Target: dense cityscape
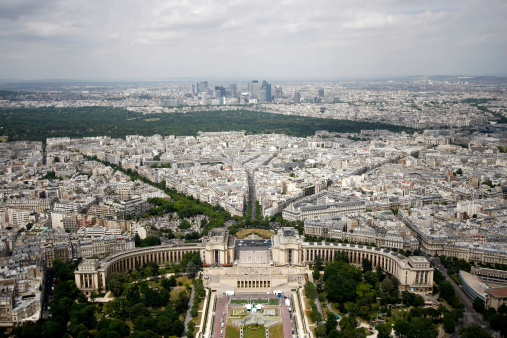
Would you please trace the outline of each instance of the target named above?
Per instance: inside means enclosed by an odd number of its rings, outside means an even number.
[[[262,321],[267,336],[330,337],[402,336],[505,335],[503,321],[507,315],[507,90],[505,79],[488,77],[419,77],[368,81],[269,83],[265,80],[231,83],[204,81],[169,83],[95,83],[63,82],[3,83],[0,92],[0,206],[1,264],[0,325],[14,336],[111,336],[120,329],[120,336],[149,337],[153,336],[222,337],[234,337]],[[66,112],[81,107],[119,108],[121,120],[131,120],[134,112],[145,119],[132,122],[163,124],[166,117],[206,113],[210,123],[194,134],[124,134],[113,126],[109,135],[97,136],[95,131],[102,123],[91,110],[78,134],[55,129],[53,137],[42,138],[29,123],[15,118],[19,111],[45,116],[41,109],[51,108],[64,119]],[[291,114],[316,129],[312,134],[286,134],[267,128],[259,132],[247,117],[262,113],[277,118]],[[241,130],[209,130],[214,115],[225,112],[236,119]],[[353,123],[358,130],[332,131],[329,123]],[[354,284],[341,288],[331,280],[334,272],[338,281],[349,275]],[[361,129],[378,123],[385,128]],[[293,120],[285,120],[289,130]]]

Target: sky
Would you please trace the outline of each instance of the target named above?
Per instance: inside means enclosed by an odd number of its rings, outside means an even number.
[[[169,80],[177,78],[235,78],[305,80],[401,76],[436,75],[507,76],[507,0],[501,0],[289,0],[197,0],[0,0],[0,79],[30,80],[49,79],[102,80]]]

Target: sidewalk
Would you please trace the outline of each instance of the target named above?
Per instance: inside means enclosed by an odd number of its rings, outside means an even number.
[[[188,308],[186,314],[184,322],[184,326],[185,328],[182,334],[182,336],[186,336],[187,332],[187,326],[188,324],[192,319],[190,312],[191,312],[191,308],[193,304],[194,295],[195,295],[194,289],[194,285],[191,285],[191,291],[188,304]]]

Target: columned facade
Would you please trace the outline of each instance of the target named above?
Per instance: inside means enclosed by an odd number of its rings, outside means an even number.
[[[180,262],[186,253],[199,252],[202,261],[204,260],[203,249],[200,244],[183,244],[181,245],[166,245],[136,249],[116,254],[100,260],[94,259],[86,259],[80,264],[75,272],[75,279],[78,289],[88,294],[94,292],[106,291],[107,276],[114,272],[124,273],[137,268],[149,262],[154,262],[161,266],[168,262],[172,264]]]
[[[331,262],[339,254],[346,254],[350,263],[360,267],[365,259],[369,260],[374,268],[380,267],[385,271],[395,276],[399,280],[401,289],[404,290],[424,292],[431,292],[433,285],[433,269],[427,259],[421,256],[415,256],[407,257],[392,251],[385,249],[363,245],[340,243],[334,243],[322,242],[318,243],[312,242],[304,242],[300,251],[302,264],[308,264],[314,262],[316,257],[320,257],[326,262]]]
[[[215,276],[214,281],[216,285],[239,290],[246,289],[271,289],[288,282],[292,287],[304,284],[304,274],[305,266],[315,261],[318,256],[326,262],[332,262],[337,255],[345,254],[352,265],[360,266],[367,258],[374,268],[380,267],[398,279],[402,290],[421,292],[431,292],[433,285],[433,271],[428,260],[421,256],[406,257],[390,250],[354,244],[319,242],[304,242],[293,228],[282,228],[271,239],[270,248],[252,249],[253,255],[261,251],[265,259],[255,264],[242,262],[235,254],[236,239],[223,229],[213,229],[202,243],[173,245],[166,245],[136,249],[116,254],[100,260],[92,259],[85,259],[75,272],[75,280],[78,288],[86,293],[106,291],[107,276],[113,272],[125,273],[152,261],[162,266],[166,263],[179,263],[187,252],[199,252],[204,265],[216,270],[206,270]],[[224,270],[216,269],[217,266]]]

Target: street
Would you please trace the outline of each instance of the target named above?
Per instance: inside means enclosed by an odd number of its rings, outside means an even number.
[[[463,325],[467,326],[472,324],[476,324],[481,326],[486,329],[489,334],[496,336],[494,331],[488,328],[489,324],[483,320],[481,315],[474,310],[472,301],[468,297],[458,285],[454,281],[448,274],[447,271],[440,261],[438,257],[427,256],[431,262],[435,263],[435,268],[439,270],[450,283],[453,287],[457,295],[462,303],[464,304],[465,308],[463,320]],[[460,323],[458,322],[456,330],[450,337],[458,337],[458,332],[460,327]]]

